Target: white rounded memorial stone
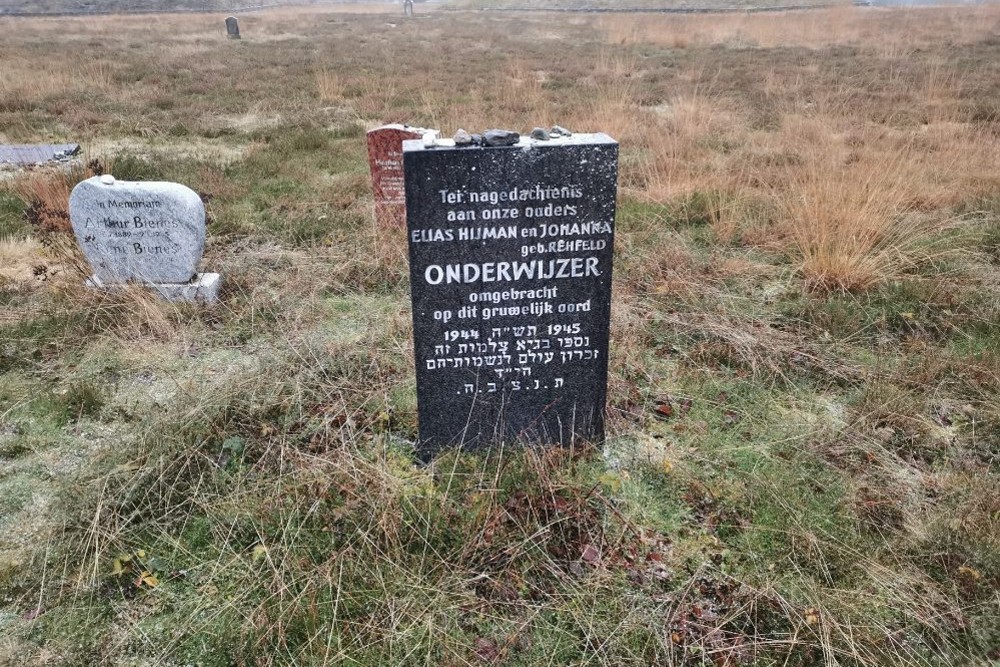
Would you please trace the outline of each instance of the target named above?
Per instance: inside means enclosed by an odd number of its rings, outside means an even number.
[[[97,279],[104,283],[122,283],[133,280],[149,283],[186,283],[194,277],[205,247],[205,208],[197,193],[183,185],[166,182],[136,182],[118,181],[107,175],[82,181],[74,189],[70,198],[71,223],[78,242]]]

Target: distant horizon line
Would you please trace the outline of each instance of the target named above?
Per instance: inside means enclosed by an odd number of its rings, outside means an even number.
[[[997,4],[1000,0],[851,0],[847,2],[825,2],[776,5],[682,6],[654,7],[614,7],[586,5],[575,7],[529,6],[487,6],[465,9],[465,11],[508,12],[608,13],[656,13],[679,14],[720,13],[754,13],[826,9],[845,6],[863,7],[946,7]],[[289,2],[274,2],[232,7],[199,8],[181,7],[170,9],[141,8],[137,9],[122,8],[114,10],[88,9],[49,11],[27,11],[15,9],[0,8],[0,18],[11,17],[29,18],[161,14],[189,14],[244,13],[291,7],[376,4],[380,5],[403,4],[403,0],[297,0]],[[441,4],[442,0],[414,0],[419,3]]]

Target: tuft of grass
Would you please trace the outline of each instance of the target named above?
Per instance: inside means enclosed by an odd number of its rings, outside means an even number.
[[[44,257],[41,252],[41,245],[33,239],[29,238],[0,237],[0,288],[9,282],[14,283],[27,282],[38,275],[44,273],[42,269],[45,265]]]
[[[326,67],[318,67],[315,72],[315,79],[317,94],[321,102],[329,104],[341,102],[344,94],[344,84],[339,74]]]
[[[807,287],[814,290],[850,292],[862,291],[901,276],[935,256],[931,241],[947,227],[948,221],[934,216],[917,216],[908,207],[908,185],[900,172],[897,155],[887,159],[853,159],[850,164],[842,165],[833,160],[814,158],[807,167],[789,170],[787,190],[781,193],[779,203],[783,218],[781,226],[795,254],[799,270]]]
[[[39,236],[47,236],[71,233],[69,214],[69,198],[75,179],[60,170],[49,170],[38,172],[31,172],[15,181],[14,190],[24,206],[23,217]]]
[[[72,383],[61,393],[59,399],[68,420],[73,421],[89,417],[96,417],[99,413],[104,404],[100,389],[91,383],[85,382]]]

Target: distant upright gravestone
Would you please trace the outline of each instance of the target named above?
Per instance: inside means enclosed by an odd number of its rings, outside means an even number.
[[[373,129],[367,133],[367,147],[371,174],[376,221],[381,228],[399,228],[405,225],[405,195],[402,153],[402,144],[404,140],[418,139],[422,137],[424,130],[398,124],[390,124]]]
[[[230,39],[241,39],[239,28],[238,19],[235,17],[229,17],[224,21],[226,22],[227,36]]]
[[[404,0],[404,16],[408,17],[412,17],[414,12],[413,4],[412,0]]]
[[[167,299],[212,301],[217,298],[220,280],[219,274],[198,274],[197,269],[204,250],[206,231],[204,206],[196,192],[180,184],[164,182],[125,182],[107,175],[84,180],[73,189],[70,199],[70,219],[76,238],[93,272],[89,285],[96,287],[134,282],[147,285]]]
[[[535,140],[502,133],[517,142],[512,145],[428,146],[423,142],[403,142],[419,420],[419,448],[425,457],[446,446],[477,448],[505,442],[566,444],[603,439],[607,376],[613,236],[616,201],[618,144],[602,133]]]

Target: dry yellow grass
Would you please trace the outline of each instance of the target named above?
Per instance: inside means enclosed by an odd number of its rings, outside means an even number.
[[[45,259],[42,248],[38,241],[32,238],[0,238],[0,287],[6,282],[29,282],[34,276],[33,269],[37,266],[44,263]]]
[[[0,70],[0,110],[27,110],[37,105],[43,100],[54,95],[62,95],[70,92],[85,93],[94,91],[104,93],[110,92],[114,84],[114,67],[108,62],[79,63],[73,60],[67,60],[51,68],[39,68],[35,59],[14,57],[5,59],[4,65]],[[0,125],[0,140],[3,140],[3,129]]]
[[[706,15],[647,15],[639,18],[626,14],[601,17],[599,25],[604,29],[608,42],[620,45],[653,44],[676,49],[722,45],[734,48],[768,48],[801,47],[819,49],[837,45],[856,45],[888,57],[904,58],[915,49],[938,43],[942,33],[962,44],[974,43],[991,35],[996,29],[995,11],[986,5],[952,12],[942,12],[936,9],[863,9],[845,5],[828,9],[777,13]]]
[[[219,18],[207,15],[146,17],[162,41],[161,66],[178,69],[197,58],[203,83],[189,84],[199,95],[214,88],[241,96],[285,65],[276,62],[268,72],[231,71],[223,61],[273,41],[307,53],[310,39],[322,40],[339,15],[363,17],[368,27],[355,35],[359,48],[338,44],[338,51],[314,56],[306,102],[293,85],[274,95],[253,95],[235,110],[197,104],[183,124],[244,133],[279,125],[291,118],[318,113],[308,104],[367,123],[400,122],[438,127],[446,136],[460,127],[474,131],[494,125],[522,130],[558,123],[579,131],[605,131],[622,142],[623,190],[646,201],[664,202],[700,191],[728,192],[716,226],[721,238],[798,238],[786,250],[807,265],[802,237],[787,232],[788,206],[802,197],[801,174],[858,172],[842,164],[814,163],[830,147],[855,143],[837,158],[865,165],[875,156],[897,165],[908,188],[905,197],[893,189],[889,199],[903,198],[906,209],[928,211],[984,194],[997,183],[997,137],[969,121],[970,107],[962,101],[980,84],[958,70],[946,51],[922,57],[919,69],[910,60],[916,51],[934,49],[938,35],[947,34],[952,45],[976,44],[996,32],[996,8],[877,10],[848,7],[775,14],[573,17],[559,23],[522,22],[516,29],[554,54],[595,25],[606,41],[588,64],[554,58],[539,61],[512,51],[497,61],[490,55],[503,35],[484,29],[478,37],[452,34],[437,13],[418,22],[386,23],[378,17],[399,7],[375,5],[283,9],[244,17],[245,43],[221,43]],[[155,75],[129,86],[122,64],[102,54],[90,59],[48,57],[44,68],[31,67],[33,57],[15,51],[0,76],[0,104],[16,110],[43,104],[57,107],[71,124],[87,128],[96,120],[94,106],[53,100],[95,95],[122,100],[132,109],[165,107],[172,117],[171,99],[157,88]],[[63,33],[80,46],[127,33],[137,17],[112,17],[103,19],[19,20],[14,23],[32,42],[45,43]],[[815,51],[849,45],[864,54],[868,67],[833,87],[822,82],[836,75],[822,58],[771,58],[758,70],[745,67],[743,56],[803,47]],[[435,44],[458,44],[445,38],[468,40],[461,47],[489,62],[488,86],[476,81],[477,73],[447,74],[453,63],[440,61]],[[733,201],[773,198],[785,221],[769,233],[754,218],[750,235]],[[721,48],[710,59],[664,71],[662,58],[631,47],[685,51]],[[839,245],[844,267],[867,267],[866,242]],[[128,113],[122,124],[151,139],[166,130],[149,126],[146,115]],[[367,55],[353,67],[339,66],[355,49]],[[448,81],[457,77],[471,83],[458,91]],[[895,234],[873,230],[872,235],[887,243]],[[830,194],[828,204],[858,205]],[[571,97],[561,93],[567,80],[575,82]],[[408,40],[408,49],[396,45],[396,34]],[[121,37],[118,48],[128,48],[128,37]],[[871,285],[870,275],[853,284]]]
[[[317,93],[320,100],[325,103],[333,103],[341,101],[344,87],[340,75],[336,72],[331,70],[327,67],[319,67],[315,71]]]
[[[723,70],[682,73],[675,91],[653,108],[638,105],[635,92],[656,72],[642,63],[610,79],[603,94],[592,95],[590,115],[639,148],[626,183],[638,197],[661,202],[696,191],[728,192],[712,223],[720,239],[741,236],[746,241],[784,249],[795,259],[807,284],[814,288],[860,290],[900,275],[926,259],[926,241],[948,224],[948,208],[994,191],[1000,166],[998,137],[970,120],[971,109],[964,102],[974,70],[964,73],[944,56],[925,57],[921,68],[906,60],[921,49],[929,49],[945,33],[961,44],[975,44],[996,34],[996,8],[981,7],[950,11],[837,9],[769,15],[604,17],[599,20],[610,43],[688,49],[724,46],[733,53],[754,53],[757,49],[856,47],[870,62],[870,72],[860,72],[853,87],[841,80],[836,87],[818,84],[833,75],[819,58],[745,74],[739,82]],[[770,231],[734,201],[768,199],[779,214]],[[733,84],[760,91],[764,103],[757,109],[733,103]]]
[[[792,243],[799,257],[799,269],[808,287],[827,290],[858,291],[900,276],[920,261],[928,239],[942,228],[940,220],[908,215],[908,187],[895,154],[888,157],[867,156],[845,165],[841,159],[824,152],[811,157],[805,167],[790,169],[786,176],[786,187],[775,195],[783,214],[780,229]]]

